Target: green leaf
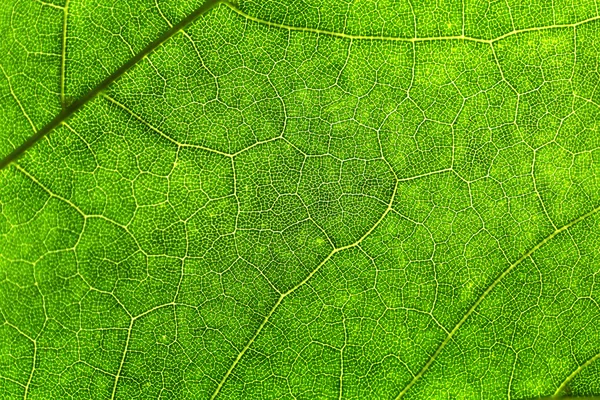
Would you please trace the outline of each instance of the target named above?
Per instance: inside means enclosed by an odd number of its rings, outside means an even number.
[[[597,3],[589,0],[423,1],[244,0],[239,3],[193,0],[5,0],[0,7],[0,387],[3,399],[253,398],[524,399],[600,395],[600,16]]]

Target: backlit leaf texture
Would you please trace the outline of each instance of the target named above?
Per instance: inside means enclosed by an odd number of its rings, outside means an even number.
[[[600,6],[596,0],[242,0],[238,3],[194,0],[3,0],[0,6],[0,348],[0,398],[13,399],[523,399],[600,395],[600,159]]]

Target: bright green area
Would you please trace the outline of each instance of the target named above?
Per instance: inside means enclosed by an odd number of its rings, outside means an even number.
[[[600,12],[595,1],[324,1],[243,1],[237,6],[222,3],[171,38],[0,174],[0,397],[36,399],[210,399],[391,398],[420,399],[527,399],[557,394],[600,395]],[[4,157],[59,113],[62,107],[89,91],[201,3],[180,0],[4,0],[0,9],[0,157]]]

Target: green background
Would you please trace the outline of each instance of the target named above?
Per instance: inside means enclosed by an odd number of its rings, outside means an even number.
[[[285,398],[528,399],[546,395],[600,395],[600,132],[600,12],[596,1],[556,0],[266,1],[219,4],[161,45],[0,173],[0,391],[2,398],[52,399],[159,398]],[[4,0],[0,6],[0,158],[4,158],[53,118],[202,4],[195,0]]]

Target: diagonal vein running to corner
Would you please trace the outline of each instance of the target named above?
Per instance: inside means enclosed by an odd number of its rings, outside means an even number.
[[[535,252],[541,248],[558,235],[600,211],[600,206],[597,207],[555,230],[539,242],[517,260],[505,269],[484,291],[468,310],[440,344],[421,369],[401,391],[395,399],[398,400],[402,398],[430,368],[441,352],[452,339],[458,331],[486,298],[489,294],[506,276],[525,260],[532,256]]]
[[[6,167],[53,130],[60,125],[104,90],[123,75],[134,66],[175,35],[181,31],[200,16],[204,14],[218,4],[223,0],[206,0],[203,4],[175,25],[168,30],[125,63],[98,85],[94,88],[65,108],[53,119],[0,161],[0,170]]]

